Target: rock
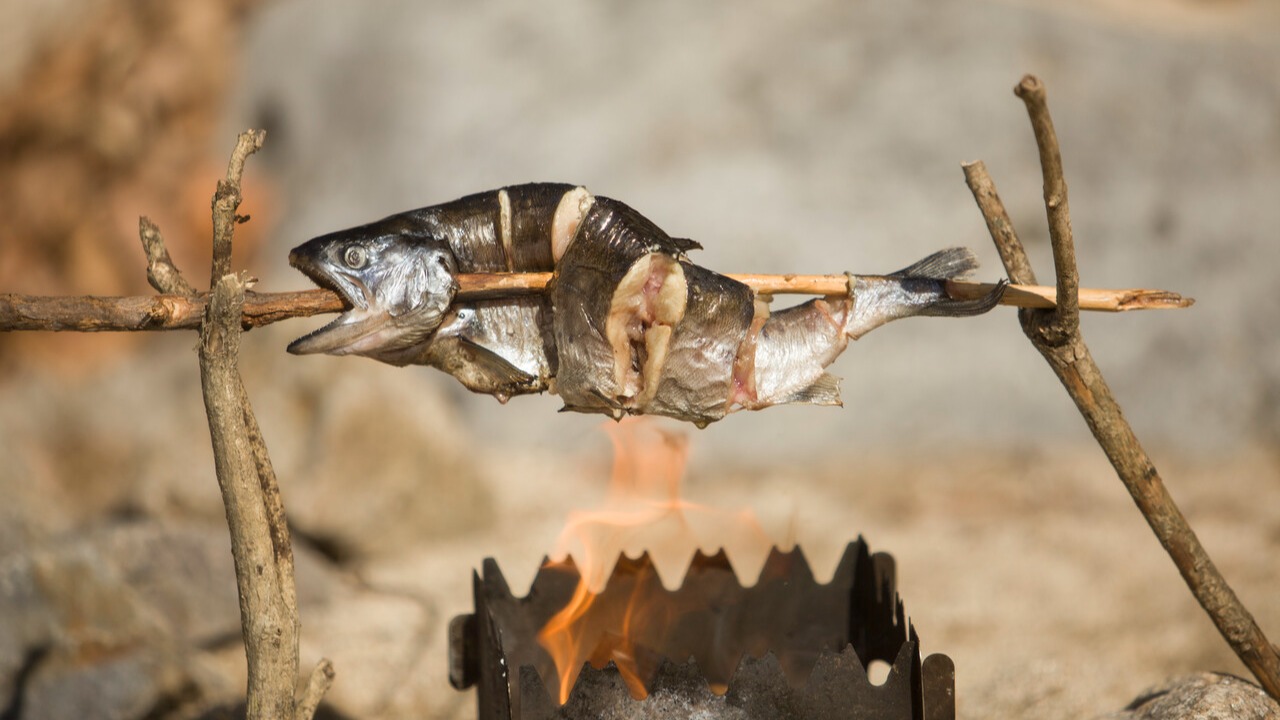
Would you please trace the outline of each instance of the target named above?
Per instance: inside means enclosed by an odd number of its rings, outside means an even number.
[[[199,692],[186,669],[186,652],[175,639],[170,622],[138,587],[131,586],[118,561],[119,557],[94,539],[81,538],[25,555],[11,555],[0,561],[0,595],[5,598],[6,611],[0,614],[0,677],[8,684],[0,686],[0,704],[15,718],[134,718],[194,697]],[[193,598],[205,593],[201,583],[186,583]],[[156,534],[155,545],[163,544],[172,538]]]
[[[336,680],[324,699],[334,710],[356,718],[387,717],[389,707],[402,688],[423,673],[442,671],[439,657],[423,657],[437,646],[431,640],[444,634],[447,621],[436,612],[433,604],[409,594],[365,586],[347,585],[318,606],[300,606],[303,624],[300,652],[302,673],[309,673],[321,656],[334,661]]]
[[[119,522],[64,539],[30,553],[10,554],[0,561],[0,593],[5,609],[0,615],[0,707],[18,708],[14,718],[130,718],[163,713],[214,700],[233,700],[243,692],[243,652],[240,648],[240,617],[227,531],[216,526],[172,527],[153,521]],[[314,554],[298,553],[300,602],[321,606],[334,591],[335,577]],[[219,673],[196,661],[205,650],[230,644],[239,655],[239,669]]]
[[[272,451],[290,520],[296,532],[339,562],[404,551],[424,542],[489,528],[494,518],[493,502],[477,451],[444,393],[425,370],[380,367],[373,363],[354,363],[348,358],[295,358],[276,358],[276,378],[289,378],[260,394],[255,404]]]
[[[1098,720],[1271,720],[1280,716],[1280,705],[1255,684],[1235,676],[1222,673],[1204,672],[1175,678],[1144,692],[1123,711],[1106,716]]]
[[[201,691],[188,673],[183,652],[170,643],[161,642],[112,652],[100,658],[81,652],[74,654],[59,653],[39,665],[23,688],[21,713],[17,717],[33,720],[82,719],[128,719],[150,717],[163,717],[200,697]]]
[[[14,410],[0,415],[0,495],[7,500],[0,504],[0,556],[40,548],[91,527],[138,516],[196,519],[208,526],[225,522],[215,476],[195,357],[190,351],[191,338],[173,337],[178,342],[167,346],[160,337],[147,355],[146,372],[139,372],[136,366],[117,366],[88,379],[70,380],[31,374],[3,387],[7,408]]]
[[[0,718],[23,719],[179,717],[231,708],[244,697],[245,663],[233,566],[226,529],[215,526],[173,527],[153,520],[116,523],[51,544],[35,552],[6,555],[0,563]],[[431,602],[404,591],[378,589],[341,574],[322,556],[295,543],[295,562],[302,629],[300,643],[304,676],[321,656],[332,658],[340,674],[327,700],[333,718],[381,716],[398,687],[417,671],[433,636],[443,632],[443,623]]]

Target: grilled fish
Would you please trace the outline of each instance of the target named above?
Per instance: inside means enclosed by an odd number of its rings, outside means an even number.
[[[514,395],[548,392],[559,394],[567,410],[622,415],[656,414],[705,425],[739,409],[755,410],[782,403],[840,404],[838,380],[825,372],[849,342],[889,321],[910,316],[970,316],[986,312],[999,302],[1003,285],[977,300],[954,300],[945,292],[945,280],[961,278],[977,267],[970,250],[949,248],[888,276],[850,275],[849,294],[815,299],[775,312],[746,285],[692,263],[687,254],[701,246],[689,239],[673,238],[629,206],[569,184],[531,183],[467,196],[451,202],[401,213],[370,224],[318,237],[292,250],[289,262],[319,285],[337,292],[351,307],[332,322],[289,345],[291,354],[361,355],[394,365],[427,364],[449,373],[474,392],[492,395],[503,403]],[[539,296],[457,301],[456,274],[475,272],[554,272],[549,291]]]

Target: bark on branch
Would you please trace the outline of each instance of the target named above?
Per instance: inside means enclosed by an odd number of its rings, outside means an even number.
[[[1078,277],[1059,148],[1047,106],[1043,83],[1027,75],[1014,91],[1027,106],[1040,154],[1056,273],[1058,306],[1053,310],[1023,310],[1019,314],[1023,331],[1053,369],[1148,523],[1197,600],[1234,651],[1270,696],[1280,701],[1280,654],[1221,575],[1167,490],[1162,479],[1126,420],[1080,334],[1077,303]],[[964,165],[966,177],[1013,284],[1036,282],[1027,256],[983,163]]]
[[[210,427],[216,470],[226,512],[239,588],[241,620],[248,665],[247,718],[292,718],[294,713],[294,686],[297,673],[298,623],[292,585],[292,557],[287,535],[282,539],[273,521],[249,436],[247,417],[251,412],[244,401],[244,392],[237,366],[240,332],[237,322],[243,301],[244,281],[234,275],[224,275],[215,286],[202,332],[199,353],[203,394]]]
[[[139,235],[148,261],[147,274],[149,284],[159,292],[164,294],[184,296],[194,296],[195,291],[182,275],[172,261],[158,226],[145,216],[139,219]]]
[[[246,716],[249,720],[281,719],[310,720],[333,676],[332,664],[323,659],[312,674],[301,703],[294,694],[299,670],[298,645],[299,627],[291,543],[276,477],[237,366],[247,280],[230,272],[232,242],[244,163],[262,144],[265,133],[251,131],[240,134],[225,180],[220,181],[213,202],[214,227],[212,288],[200,328],[199,365],[217,475],[230,531],[248,668]],[[165,278],[152,283],[164,291],[186,285],[165,252],[158,231],[153,233],[156,249],[147,244],[148,223],[143,223],[142,234],[148,257],[149,277]]]
[[[119,297],[80,296],[76,297],[49,297],[0,294],[0,330],[80,331],[85,332],[183,330],[199,329],[208,307],[208,293],[199,293],[191,296],[171,295]],[[342,311],[343,305],[339,297],[328,291],[310,291],[263,294],[246,291],[239,327],[246,330],[286,319]]]

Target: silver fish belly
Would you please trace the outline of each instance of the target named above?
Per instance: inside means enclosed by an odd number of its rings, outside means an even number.
[[[824,371],[852,340],[893,319],[917,315],[965,316],[985,312],[998,303],[1002,287],[976,301],[954,301],[945,293],[945,281],[963,276],[977,267],[971,252],[961,248],[946,249],[889,276],[850,276],[849,295],[817,299],[774,313],[743,284],[692,263],[687,255],[698,243],[670,236],[629,206],[566,184],[532,183],[473,195],[311,240],[290,253],[290,262],[318,284],[340,293],[352,308],[333,322],[289,346],[292,353],[360,354],[395,365],[428,364],[451,374],[470,389],[505,401],[514,395],[555,391],[568,410],[621,416],[653,413],[705,425],[739,409],[755,410],[781,403],[840,404],[838,381]],[[455,302],[457,272],[553,272],[553,282],[543,296]]]

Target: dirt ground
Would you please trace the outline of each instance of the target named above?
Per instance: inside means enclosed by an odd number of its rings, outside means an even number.
[[[62,0],[78,68],[117,55],[76,107],[101,108],[70,123],[44,122],[34,103],[7,105],[0,189],[28,203],[35,241],[0,229],[0,291],[130,292],[142,289],[142,253],[129,257],[133,216],[152,214],[199,285],[207,195],[239,128],[266,126],[267,148],[249,162],[253,221],[237,259],[273,291],[307,286],[283,261],[289,248],[314,235],[503,184],[536,180],[574,181],[631,204],[673,234],[702,241],[696,261],[722,272],[887,272],[954,243],[975,247],[993,279],[999,266],[957,164],[985,159],[1044,279],[1051,276],[1037,164],[1023,108],[1009,90],[1025,71],[1045,79],[1064,153],[1084,285],[1168,287],[1198,299],[1189,311],[1085,318],[1084,337],[1209,554],[1266,631],[1280,636],[1280,303],[1275,228],[1280,227],[1280,12],[1264,0],[1050,3],[1029,0],[689,3],[444,4],[394,0],[371,7],[328,0],[246,3],[254,12],[211,12],[219,34],[188,42],[212,21],[149,10],[101,25],[179,38],[161,48],[190,62],[147,61],[146,46],[84,31],[109,0]],[[858,534],[897,559],[899,589],[925,649],[956,660],[959,716],[973,718],[1096,718],[1168,677],[1206,669],[1246,674],[1186,589],[1067,399],[1006,309],[970,321],[904,321],[859,340],[831,369],[844,378],[844,409],[788,407],[730,417],[690,436],[689,498],[712,506],[751,506],[778,537],[797,539],[821,578]],[[17,718],[194,717],[241,694],[244,670],[229,555],[189,335],[119,341],[101,336],[0,339],[0,714]],[[246,335],[242,367],[280,477],[298,552],[304,667],[326,655],[338,669],[327,709],[348,718],[474,717],[474,698],[446,684],[445,626],[470,606],[470,573],[494,556],[514,588],[526,587],[570,511],[603,497],[610,449],[599,418],[559,413],[555,397],[518,398],[505,405],[469,394],[439,372],[348,358],[292,358],[282,348],[315,323],[292,322]],[[22,63],[61,55],[33,40],[59,24],[17,2],[0,4],[0,28],[28,21],[31,37],[0,45],[0,92],[27,97]],[[144,83],[114,93],[113,76],[159,78],[154,103]],[[37,97],[54,111],[71,101],[54,92]],[[118,154],[122,136],[149,152]],[[213,66],[198,59],[234,47]]]

